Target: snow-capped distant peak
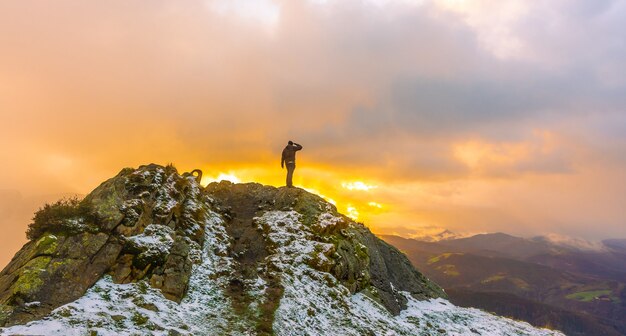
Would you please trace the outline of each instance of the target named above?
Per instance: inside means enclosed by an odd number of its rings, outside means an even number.
[[[434,242],[450,240],[463,238],[468,237],[474,234],[461,233],[457,233],[446,229],[442,229],[438,228],[436,229],[429,229],[421,230],[420,232],[409,235],[409,238],[416,240],[427,242]]]

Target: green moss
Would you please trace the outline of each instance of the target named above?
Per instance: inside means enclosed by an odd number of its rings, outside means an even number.
[[[148,316],[142,314],[138,312],[135,312],[131,318],[131,319],[135,325],[139,326],[143,325],[148,322],[149,319]]]
[[[9,317],[13,311],[14,310],[10,307],[6,305],[2,304],[0,304],[0,326],[4,324],[4,323]]]
[[[55,260],[55,261],[51,263],[48,267],[49,272],[52,273],[56,272],[60,267],[66,264],[67,263],[63,260]]]
[[[58,315],[59,315],[66,318],[72,316],[72,309],[68,308],[69,307],[64,307],[57,311]]]
[[[109,302],[111,301],[111,296],[109,292],[104,292],[100,294],[101,298],[106,301]]]
[[[48,267],[48,273],[50,274],[55,273],[59,273],[63,279],[73,280],[74,277],[76,277],[76,273],[74,273],[74,269],[75,271],[80,263],[84,262],[82,260],[72,259],[60,259],[62,260],[55,259]]]
[[[304,192],[298,195],[295,203],[293,207],[294,210],[302,215],[302,223],[307,226],[310,226],[317,221],[319,217],[323,212],[327,212],[326,206],[327,202],[320,197],[316,195]],[[330,212],[334,215],[339,215],[333,207]]]
[[[45,254],[49,255],[54,253],[56,251],[58,244],[58,239],[55,235],[49,234],[42,236],[36,243],[36,252],[38,255]]]
[[[119,207],[122,202],[123,198],[119,194],[115,185],[114,185],[105,193],[104,197],[98,198],[100,199],[93,200],[93,206],[95,211],[98,215],[98,217],[105,221],[118,221],[122,216],[119,210]]]
[[[145,281],[139,281],[137,284],[139,292],[143,294],[146,294],[148,290],[149,286],[147,282]]]
[[[48,256],[42,256],[31,260],[24,266],[18,278],[12,287],[12,291],[14,294],[18,294],[29,296],[36,292],[44,283],[42,276],[46,273],[46,269],[52,258]]]
[[[357,255],[358,258],[361,259],[365,260],[369,259],[369,255],[368,250],[366,246],[360,243],[357,243],[356,246],[355,251]]]

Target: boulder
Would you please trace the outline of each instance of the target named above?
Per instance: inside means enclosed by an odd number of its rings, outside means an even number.
[[[183,177],[171,166],[146,165],[135,169],[125,168],[115,177],[103,183],[81,201],[63,201],[43,207],[35,216],[35,221],[29,228],[30,241],[19,251],[0,274],[0,326],[20,324],[42,317],[53,309],[78,298],[105,274],[110,273],[116,281],[121,283],[134,282],[145,279],[164,292],[165,296],[178,302],[185,294],[193,262],[198,262],[199,250],[203,242],[203,217],[208,209],[207,202],[195,177],[190,175]]]

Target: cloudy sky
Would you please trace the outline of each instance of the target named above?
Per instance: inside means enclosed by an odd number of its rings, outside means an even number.
[[[42,204],[68,194],[86,194],[124,167],[151,163],[174,163],[181,172],[200,167],[210,179],[228,178],[280,186],[285,176],[279,165],[280,152],[289,139],[302,143],[295,183],[335,201],[340,210],[359,218],[375,232],[411,236],[444,228],[464,233],[500,231],[525,236],[551,233],[594,240],[626,236],[626,1],[600,0],[283,0],[172,0],[54,1],[10,0],[0,2],[0,226],[0,261],[6,262],[25,241],[24,232],[33,212]]]

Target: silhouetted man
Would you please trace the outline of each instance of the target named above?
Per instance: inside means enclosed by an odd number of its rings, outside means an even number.
[[[285,164],[287,167],[287,172],[286,183],[287,187],[293,187],[292,179],[295,168],[295,163],[296,151],[302,150],[302,146],[292,141],[289,141],[287,146],[284,149],[282,153],[281,168],[284,168]]]

